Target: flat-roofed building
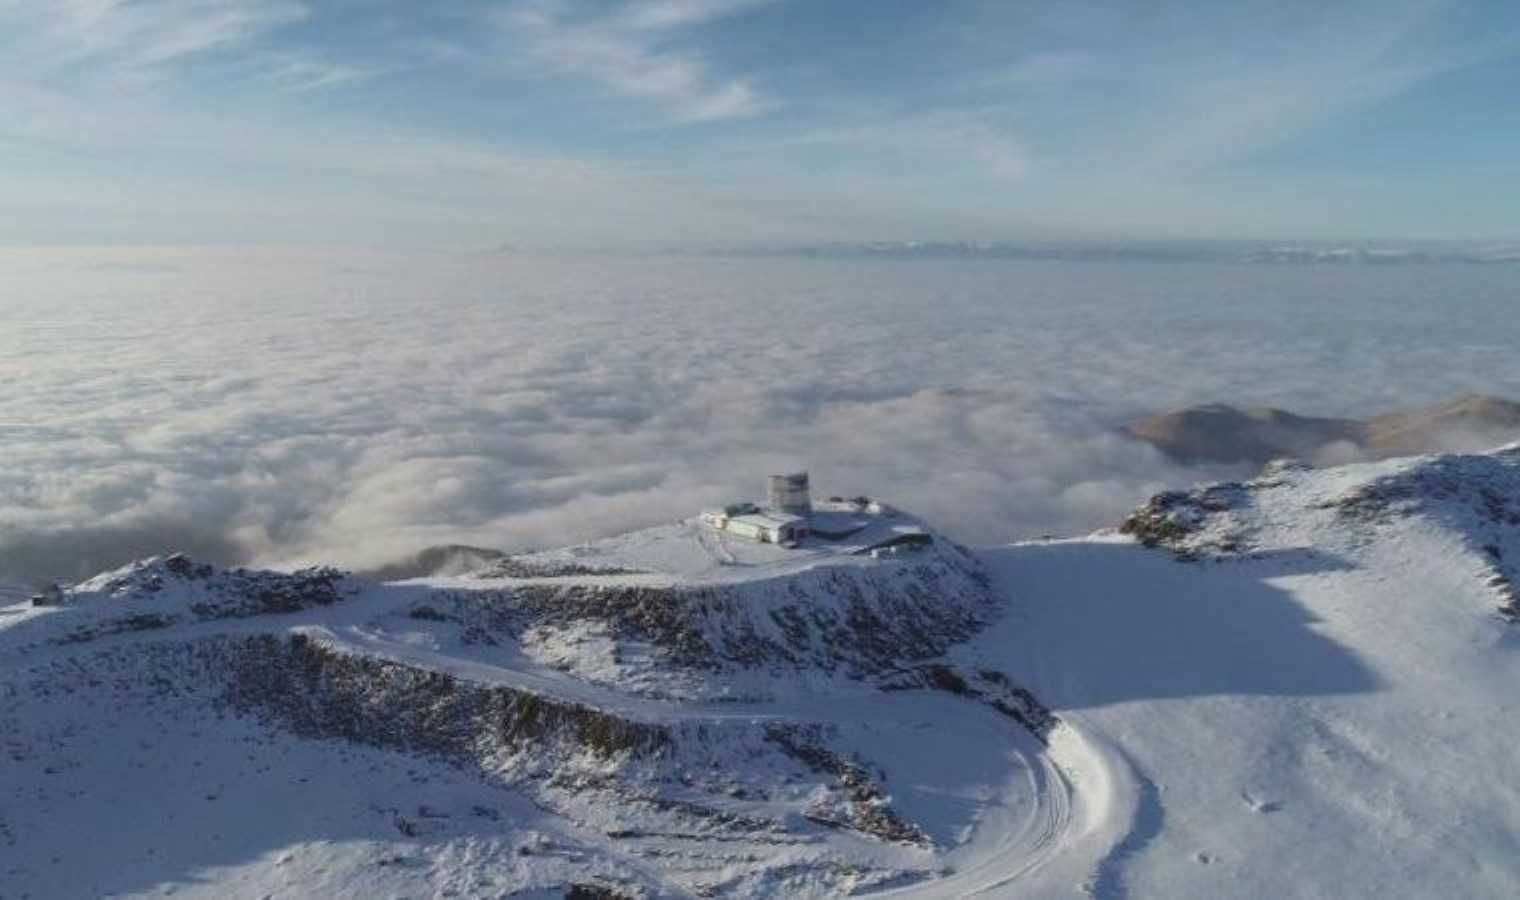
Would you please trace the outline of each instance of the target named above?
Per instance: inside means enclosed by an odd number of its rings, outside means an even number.
[[[700,518],[704,525],[750,540],[781,545],[794,545],[808,536],[811,505],[807,473],[771,477],[768,482],[768,503],[765,507],[754,503],[735,503],[722,508],[702,512]]]

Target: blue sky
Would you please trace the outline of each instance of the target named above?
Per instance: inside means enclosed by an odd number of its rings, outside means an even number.
[[[653,247],[892,239],[1093,240],[1204,239],[1520,239],[1520,6],[1504,2],[1017,2],[1013,0],[439,0],[0,0],[0,244],[361,243],[462,246]]]

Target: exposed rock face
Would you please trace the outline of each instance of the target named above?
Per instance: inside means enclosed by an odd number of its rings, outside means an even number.
[[[705,672],[749,668],[807,668],[861,678],[934,657],[974,634],[994,613],[995,601],[979,568],[970,557],[951,549],[911,565],[884,570],[853,567],[829,567],[788,576],[739,584],[661,586],[552,580],[529,583],[502,590],[441,592],[420,615],[444,615],[472,628],[478,637],[520,640],[532,630],[598,631],[619,646],[636,645],[649,649],[662,666]]]
[[[1178,460],[1189,461],[1263,463],[1273,458],[1286,457],[1314,458],[1328,445],[1338,441],[1360,443],[1365,425],[1352,420],[1306,417],[1272,408],[1243,409],[1225,404],[1211,404],[1142,419],[1124,429],[1129,435],[1152,444]]]
[[[1131,886],[1111,865],[1158,841],[1145,866],[1182,864],[1175,884],[1195,883],[1196,815],[1272,747],[1275,763],[1238,781],[1245,809],[1303,831],[1264,839],[1232,803],[1208,824],[1217,847],[1275,838],[1272,859],[1293,858],[1335,822],[1338,835],[1483,817],[1464,840],[1507,863],[1513,809],[1477,802],[1504,780],[1513,735],[1491,729],[1509,697],[1520,542],[1520,445],[1486,454],[1402,459],[1325,469],[1275,462],[1253,479],[1157,495],[1124,524],[1128,534],[1191,560],[1184,566],[1107,534],[1077,541],[1035,541],[972,555],[943,540],[894,558],[705,542],[711,535],[663,526],[611,546],[529,557],[486,576],[375,584],[325,569],[297,573],[222,571],[179,557],[149,560],[54,593],[48,603],[0,606],[0,723],[0,883],[47,895],[72,868],[100,867],[99,884],[75,879],[68,896],[143,893],[201,878],[209,891],[261,881],[323,896],[831,897],[876,892],[1063,894],[1082,884],[1103,895]],[[1461,713],[1458,747],[1489,740],[1482,753],[1430,767],[1429,741],[1398,743],[1430,708]],[[1454,771],[1480,773],[1427,792],[1441,797],[1367,820],[1367,795]],[[1016,879],[1077,852],[1083,865],[1016,885]],[[1266,862],[1241,896],[1268,894],[1281,875]],[[143,808],[166,811],[139,835],[118,824]],[[1066,724],[1017,682],[1048,689]],[[1419,849],[1427,863],[1446,858],[1439,832]],[[1174,714],[1186,698],[1204,698],[1201,716]],[[1121,748],[1085,739],[1100,731],[1127,739]],[[707,555],[706,569],[656,563]],[[1393,694],[1415,678],[1428,678],[1418,694]],[[1345,855],[1337,846],[1318,865],[1333,870]],[[1389,870],[1407,876],[1402,844]],[[206,863],[237,862],[235,877]],[[1482,677],[1481,694],[1456,690]]]
[[[1376,458],[1434,452],[1469,451],[1483,449],[1520,437],[1520,404],[1492,396],[1467,394],[1443,403],[1404,412],[1396,412],[1373,417],[1367,425],[1366,445]]]
[[[1148,417],[1125,427],[1125,433],[1154,445],[1175,459],[1190,462],[1251,463],[1259,465],[1273,459],[1288,457],[1322,463],[1426,453],[1481,450],[1520,437],[1520,404],[1490,396],[1464,395],[1443,403],[1361,420],[1304,416],[1272,408],[1240,408],[1224,404],[1214,404]]]
[[[850,829],[890,842],[922,846],[932,844],[926,833],[894,810],[883,793],[878,780],[858,764],[842,758],[825,746],[817,730],[778,725],[767,730],[766,738],[788,755],[802,762],[812,771],[833,778],[840,789],[835,796],[817,799],[804,814],[809,820],[828,827]]]
[[[136,601],[170,595],[187,600],[188,612],[200,620],[249,617],[289,613],[336,604],[355,596],[361,585],[343,571],[329,567],[313,567],[289,573],[239,568],[224,570],[196,562],[181,553],[140,561],[87,581],[69,590],[60,602],[68,604],[85,603],[101,599]]]
[[[669,752],[673,741],[668,728],[625,718],[586,706],[500,685],[477,685],[445,674],[387,660],[341,652],[299,634],[287,636],[259,635],[227,645],[230,670],[226,698],[234,707],[264,716],[296,733],[321,738],[339,738],[399,750],[430,753],[479,765],[497,752],[588,753],[609,759],[625,754],[643,758]]]
[[[607,543],[500,559],[469,575],[377,583],[324,567],[293,572],[218,569],[180,555],[142,560],[6,612],[0,631],[0,716],[48,721],[50,707],[105,709],[113,726],[151,716],[197,733],[234,734],[265,748],[319,747],[402,758],[417,766],[416,787],[441,770],[472,785],[465,793],[391,800],[357,810],[358,823],[377,818],[406,845],[374,863],[390,868],[446,832],[467,835],[469,852],[511,845],[489,836],[504,832],[533,865],[598,877],[553,882],[641,897],[669,895],[669,884],[701,896],[833,896],[933,877],[936,856],[958,843],[940,805],[915,783],[919,753],[899,753],[896,742],[931,740],[921,729],[944,718],[1037,755],[1057,724],[1051,711],[999,669],[955,654],[1003,611],[981,559],[948,540],[925,541],[913,551],[878,560],[836,541],[799,549],[724,544],[679,522],[609,539]],[[4,745],[13,760],[41,758],[76,739],[78,722],[67,717],[55,731],[34,727]],[[476,788],[514,799],[516,824],[497,811],[471,812]],[[880,538],[925,532],[896,511],[879,517]],[[596,852],[542,847],[529,830],[545,828]]]
[[[1006,674],[993,669],[979,668],[969,671],[949,664],[934,662],[899,670],[883,677],[880,683],[883,690],[927,689],[940,691],[981,701],[1017,722],[1043,741],[1059,723],[1058,717],[1029,691],[1013,682]]]
[[[1346,468],[1367,473],[1354,477],[1287,462],[1270,463],[1255,479],[1158,494],[1126,518],[1119,529],[1147,546],[1168,549],[1184,560],[1213,559],[1255,553],[1258,531],[1273,518],[1269,510],[1276,490],[1300,491],[1313,499],[1306,514],[1321,519],[1323,528],[1349,534],[1367,525],[1381,530],[1410,520],[1451,534],[1475,561],[1477,574],[1494,594],[1498,614],[1511,621],[1520,621],[1520,457],[1520,443],[1485,454],[1429,456]]]
[[[1188,491],[1168,491],[1154,496],[1124,520],[1119,529],[1121,533],[1130,535],[1146,546],[1170,549],[1181,558],[1194,559],[1203,555],[1233,554],[1248,549],[1244,537],[1234,528],[1220,526],[1219,522],[1227,520],[1226,514],[1247,504],[1250,498],[1246,486],[1236,482],[1225,482]]]
[[[1520,446],[1514,446],[1486,455],[1429,457],[1389,474],[1355,486],[1328,504],[1343,516],[1364,519],[1421,513],[1444,522],[1471,527],[1520,529]]]

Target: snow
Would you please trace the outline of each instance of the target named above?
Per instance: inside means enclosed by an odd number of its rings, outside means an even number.
[[[1152,548],[1116,533],[981,549],[972,560],[948,542],[893,560],[853,553],[901,527],[924,527],[907,515],[867,521],[867,533],[792,550],[726,539],[690,520],[527,558],[513,571],[385,584],[342,579],[319,602],[271,574],[175,576],[185,565],[156,559],[89,581],[57,608],[0,607],[0,755],[0,895],[487,896],[600,884],[637,896],[832,896],[851,891],[908,896],[1508,896],[1520,873],[1520,780],[1512,776],[1518,639],[1496,589],[1520,559],[1520,446],[1485,455],[1410,459],[1317,471],[1278,466],[1251,483],[1190,493],[1167,512],[1186,527]],[[887,688],[891,673],[835,667],[817,646],[793,660],[721,656],[708,668],[674,654],[658,632],[639,638],[614,619],[585,614],[529,619],[515,632],[488,615],[526,589],[655,590],[704,613],[696,634],[712,640],[749,633],[790,602],[845,615],[835,591],[974,585],[984,577],[1002,603],[974,635],[931,657],[903,657],[899,674],[934,660],[956,673],[1001,672],[1052,708],[1061,722],[1042,739],[967,691]],[[667,748],[651,755],[578,746],[570,732],[546,732],[526,746],[481,738],[464,757],[407,750],[404,739],[334,740],[224,702],[229,645],[267,634],[373,667],[325,675],[337,693],[297,700],[368,707],[367,682],[390,671],[433,673],[460,692],[503,691],[667,734]],[[982,615],[978,591],[959,587],[940,601]],[[281,604],[253,609],[245,592],[273,586]],[[443,709],[397,710],[396,726]]]
[[[512,557],[507,564],[518,569],[568,570],[582,577],[601,571],[609,583],[740,583],[766,576],[792,574],[823,565],[866,565],[865,550],[906,534],[935,533],[926,524],[910,515],[888,508],[876,513],[850,501],[819,501],[808,521],[816,533],[791,547],[755,541],[729,533],[703,522],[699,516],[586,544]],[[431,584],[459,584],[489,576],[491,569],[457,580],[420,579]]]
[[[1001,662],[1069,722],[1079,722],[1122,753],[1142,791],[1129,831],[1090,884],[1097,895],[1193,897],[1318,896],[1506,896],[1520,874],[1520,781],[1513,776],[1511,750],[1520,734],[1513,689],[1520,675],[1513,628],[1497,616],[1472,534],[1496,539],[1481,514],[1462,514],[1433,494],[1423,513],[1350,524],[1325,502],[1393,478],[1421,478],[1430,465],[1406,461],[1299,474],[1259,491],[1222,526],[1251,538],[1250,556],[1189,563],[1112,538],[1016,545],[985,556],[1019,610],[977,641],[975,650]],[[1518,502],[1516,453],[1496,469],[1487,456],[1467,459],[1488,487]],[[1507,556],[1520,548],[1520,530],[1509,524]]]

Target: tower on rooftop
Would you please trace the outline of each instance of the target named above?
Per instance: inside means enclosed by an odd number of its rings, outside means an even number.
[[[810,496],[809,478],[806,472],[768,476],[768,506],[774,510],[794,515],[807,516],[812,512]]]

